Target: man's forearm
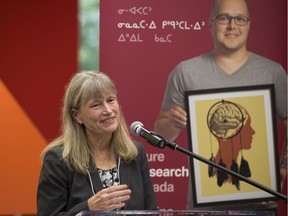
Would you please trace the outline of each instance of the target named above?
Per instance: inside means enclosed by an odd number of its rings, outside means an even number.
[[[287,119],[282,122],[283,123],[284,131],[285,135],[284,133],[285,138],[284,141],[280,158],[280,166],[281,182],[281,186],[283,187],[284,182],[287,176],[287,161],[288,157],[287,157],[288,152],[287,147]]]
[[[287,138],[286,136],[285,142],[284,142],[282,151],[280,159],[280,168],[287,169],[287,152],[288,154],[287,149]]]
[[[155,121],[154,129],[158,134],[171,141],[175,140],[179,135],[181,131],[181,129],[175,128],[172,126],[171,125],[169,119],[163,118],[159,119],[157,119],[156,123]]]

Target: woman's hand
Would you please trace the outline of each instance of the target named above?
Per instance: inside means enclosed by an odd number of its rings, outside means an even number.
[[[131,190],[129,189],[128,189],[127,185],[123,184],[124,185],[118,185],[112,186],[108,188],[103,189],[88,199],[88,204],[89,210],[106,210],[121,209],[124,205],[125,207],[125,202],[130,199]]]

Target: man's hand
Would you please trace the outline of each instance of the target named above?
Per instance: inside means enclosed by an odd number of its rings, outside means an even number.
[[[173,127],[182,129],[186,128],[187,124],[187,114],[185,110],[184,110],[179,106],[173,106],[169,111],[169,118]]]
[[[166,139],[173,141],[175,139],[176,139],[182,130],[182,129],[186,128],[187,124],[187,114],[184,109],[179,106],[175,106],[168,110],[161,110],[158,117],[156,121],[155,120],[154,130]]]

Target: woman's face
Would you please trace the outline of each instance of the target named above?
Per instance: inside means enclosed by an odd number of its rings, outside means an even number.
[[[102,135],[111,134],[116,130],[118,126],[119,110],[119,105],[116,96],[113,94],[106,94],[101,98],[88,100],[84,105],[83,103],[78,111],[74,114],[74,116],[78,123],[83,124],[85,128],[87,135],[91,134],[94,135]]]

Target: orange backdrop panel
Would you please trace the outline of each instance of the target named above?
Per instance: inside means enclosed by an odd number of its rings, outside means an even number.
[[[0,197],[1,209],[0,213],[32,213],[32,210],[36,209],[36,189],[35,185],[37,185],[40,168],[40,153],[47,143],[45,139],[41,133],[33,123],[29,117],[20,106],[1,80],[0,81],[0,105],[1,103],[0,113],[1,125],[6,128],[0,130],[0,141],[1,145],[0,158],[1,179],[0,190],[1,195]]]
[[[19,0],[0,0],[0,45],[1,49],[0,56],[0,144],[0,215],[17,214],[36,214],[36,191],[41,163],[40,158],[40,152],[48,143],[58,135],[60,126],[60,109],[65,85],[72,74],[78,70],[78,0],[51,0],[47,1],[31,0],[27,1]]]

